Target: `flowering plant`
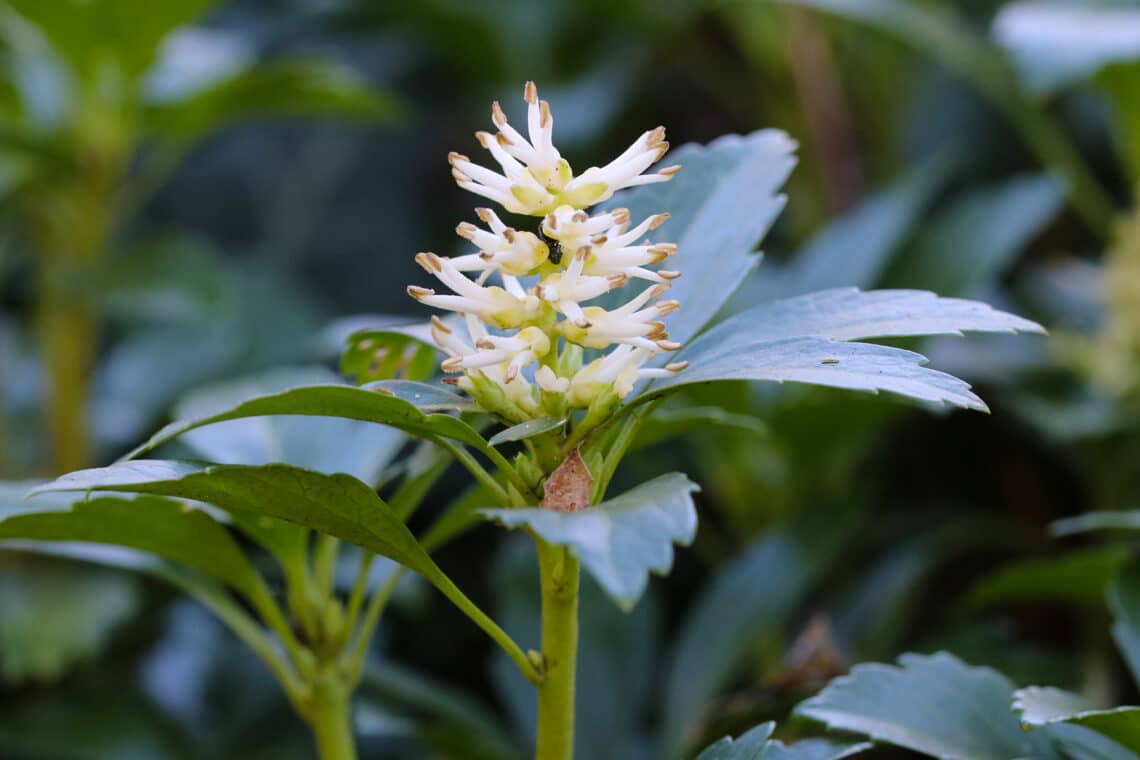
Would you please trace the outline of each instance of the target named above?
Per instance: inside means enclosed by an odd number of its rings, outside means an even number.
[[[770,130],[677,151],[677,165],[646,173],[668,150],[663,128],[647,131],[611,163],[576,173],[553,145],[553,112],[527,83],[528,138],[513,128],[497,103],[491,111],[498,133],[476,135],[501,168],[500,174],[453,152],[449,159],[458,184],[525,218],[512,228],[491,209],[476,210],[483,227],[462,222],[457,233],[478,249],[453,258],[422,252],[415,260],[450,293],[412,285],[409,294],[425,305],[458,315],[411,328],[364,330],[351,337],[343,366],[365,384],[355,387],[324,380],[231,392],[199,404],[114,466],[66,475],[38,492],[110,491],[120,494],[78,503],[38,501],[0,523],[0,540],[113,544],[136,552],[113,560],[161,574],[207,603],[275,673],[299,715],[312,726],[322,758],[355,757],[349,708],[376,625],[401,573],[373,589],[368,571],[379,554],[426,578],[502,648],[537,692],[536,756],[545,760],[572,758],[580,573],[584,568],[607,594],[626,609],[636,604],[652,573],[668,573],[674,545],[691,542],[697,527],[693,482],[680,473],[664,474],[612,498],[607,492],[619,465],[654,409],[689,385],[743,380],[794,382],[901,395],[921,402],[984,410],[985,404],[958,378],[924,367],[922,355],[860,339],[974,331],[1039,331],[1038,325],[979,303],[914,291],[830,290],[753,306],[708,328],[758,261],[754,248],[784,204],[776,192],[794,165],[791,140]],[[429,552],[482,518],[527,532],[536,545],[542,601],[542,638],[527,650],[469,599]],[[361,439],[338,427],[331,459],[292,461],[282,450],[245,462],[200,437],[217,424],[280,415],[337,418],[336,424],[376,423],[422,441],[415,455],[393,467],[397,445]],[[418,538],[406,524],[452,459],[474,476],[478,487]],[[226,521],[273,557],[279,567],[285,607],[232,535]],[[332,579],[342,539],[364,549],[356,582],[342,596]],[[136,458],[181,436],[212,462]],[[348,472],[350,455],[381,448],[387,452],[378,479]],[[430,382],[435,348],[444,353],[445,388]],[[645,239],[668,233],[673,242]]]

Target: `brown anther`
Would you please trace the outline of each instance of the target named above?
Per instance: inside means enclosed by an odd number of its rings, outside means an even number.
[[[581,329],[588,329],[593,324],[583,317],[576,320],[572,323],[577,327]]]
[[[582,210],[578,210],[571,216],[571,220],[576,223],[584,223],[588,221],[589,217],[587,213]]]
[[[436,254],[429,252],[416,253],[415,261],[423,268],[430,273],[437,273],[441,272],[443,268],[441,260]]]
[[[654,286],[649,293],[652,298],[659,298],[671,288],[670,284],[663,283]]]
[[[445,334],[451,334],[452,330],[436,315],[432,315],[431,319],[431,323],[434,328]]]
[[[494,258],[494,254],[487,252],[483,251],[478,254],[480,258],[485,261],[492,261]]]
[[[589,255],[592,249],[588,246],[580,246],[575,252],[574,257],[576,260],[580,260],[584,261]]]
[[[486,149],[489,149],[491,140],[494,139],[492,135],[485,131],[476,131],[475,136],[480,145]]]
[[[474,225],[468,222],[462,222],[456,226],[456,234],[461,237],[468,240],[472,240],[477,229]]]
[[[689,361],[682,361],[680,362],[670,363],[665,366],[665,369],[670,372],[677,373],[682,371],[690,365]]]
[[[664,300],[658,302],[654,305],[660,316],[664,316],[677,311],[680,307],[679,301],[674,300]]]
[[[656,341],[658,348],[664,351],[675,351],[681,348],[682,344],[673,341],[665,340],[660,340]]]
[[[550,123],[551,115],[550,107],[547,101],[544,100],[540,102],[540,126],[545,127]]]
[[[659,126],[647,133],[646,140],[647,146],[651,148],[656,146],[664,141],[666,133],[664,126]]]
[[[657,154],[655,160],[660,160],[668,151],[671,145],[667,142],[662,142],[657,148]]]
[[[548,214],[545,218],[544,222],[544,226],[548,227],[551,230],[557,230],[557,216],[554,214]]]
[[[672,243],[658,243],[651,246],[650,251],[653,252],[659,252],[663,254],[667,257],[673,255],[678,249],[676,244]]]
[[[608,237],[604,234],[601,234],[591,239],[591,245],[595,246],[599,246],[603,245],[608,241]]]
[[[513,365],[509,365],[507,369],[504,379],[504,383],[509,383],[517,377],[519,373],[518,367]]]
[[[660,270],[656,273],[662,278],[669,281],[675,280],[681,276],[681,272],[673,270]]]
[[[489,338],[482,338],[475,343],[475,345],[478,349],[489,350],[496,348],[494,344]]]
[[[462,368],[463,357],[459,356],[451,357],[443,361],[440,366],[443,371],[451,373],[460,372],[462,371],[463,367]]]
[[[658,341],[667,339],[668,335],[664,323],[659,321],[653,321],[646,324],[652,329],[644,336],[651,340]]]
[[[627,224],[630,219],[630,213],[628,209],[624,208],[619,208],[610,213],[615,225]]]
[[[536,102],[538,98],[536,84],[532,81],[527,81],[524,87],[524,99],[528,104],[532,104]]]
[[[461,378],[445,377],[440,379],[440,382],[449,386],[458,387]]]
[[[512,228],[505,228],[502,234],[505,239],[510,243],[514,244],[516,237],[516,231]]]
[[[504,147],[508,147],[514,144],[512,142],[506,135],[502,133],[498,133],[495,138],[500,145]]]
[[[650,224],[649,229],[652,230],[656,229],[662,225],[666,221],[670,218],[670,213],[661,213],[650,218]]]
[[[469,162],[471,160],[466,155],[453,151],[448,153],[448,160],[450,164],[454,166],[457,161],[465,161]]]
[[[625,286],[629,280],[629,275],[622,273],[612,273],[606,276],[607,281],[608,279],[610,290],[617,289]]]
[[[497,100],[492,103],[491,117],[494,124],[500,128],[507,123],[507,119],[498,101]]]
[[[475,211],[480,220],[485,223],[490,224],[496,216],[491,209],[484,207],[477,207]]]
[[[681,165],[674,165],[672,166],[666,167],[657,171],[656,173],[664,176],[669,177],[675,176],[681,169]]]
[[[408,286],[406,290],[408,295],[418,300],[435,295],[435,291],[431,289],[417,286]]]

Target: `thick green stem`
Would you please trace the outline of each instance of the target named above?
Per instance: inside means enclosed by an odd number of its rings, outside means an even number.
[[[357,756],[352,726],[351,703],[351,689],[333,666],[317,674],[313,688],[309,720],[316,742],[320,760],[355,760]]]
[[[552,546],[536,538],[540,568],[542,599],[542,638],[543,680],[538,686],[538,727],[535,760],[573,760],[576,665],[578,643],[578,606],[580,567],[577,559],[564,547]]]

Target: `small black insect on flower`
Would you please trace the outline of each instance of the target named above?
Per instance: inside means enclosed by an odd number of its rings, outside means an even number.
[[[542,242],[547,245],[549,252],[548,258],[550,262],[556,265],[560,265],[563,255],[561,244],[558,240],[548,237],[540,225],[537,235]]]

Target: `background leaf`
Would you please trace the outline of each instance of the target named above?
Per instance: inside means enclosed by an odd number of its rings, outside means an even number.
[[[820,694],[798,705],[796,713],[825,723],[831,728],[865,734],[874,739],[947,760],[1007,760],[1021,757],[1046,759],[1058,757],[1045,733],[1023,731],[1010,709],[1014,687],[1004,676],[988,668],[970,667],[945,652],[932,655],[906,654],[899,658],[899,667],[877,664],[857,665],[850,674],[832,681]]]

